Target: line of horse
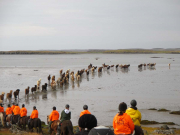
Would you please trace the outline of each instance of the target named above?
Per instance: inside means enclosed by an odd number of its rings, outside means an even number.
[[[47,86],[49,85],[53,88],[51,89],[56,89],[56,86],[58,86],[62,87],[69,84],[69,81],[73,82],[72,83],[72,88],[74,85],[75,80],[78,84],[77,86],[79,86],[79,82],[81,82],[83,74],[85,73],[87,77],[88,77],[91,72],[93,76],[97,69],[98,74],[99,73],[101,73],[103,69],[104,70],[114,69],[115,66],[115,69],[121,68],[122,69],[128,69],[130,66],[130,64],[126,64],[124,65],[120,64],[112,65],[108,65],[104,63],[100,67],[94,66],[90,63],[87,67],[87,69],[80,69],[76,72],[72,71],[70,73],[70,69],[66,70],[63,73],[63,69],[59,70],[60,76],[56,81],[54,74],[51,78],[51,75],[50,75],[47,77],[49,84],[47,83],[43,83],[45,84],[41,85],[41,77],[37,82],[37,84],[30,88],[29,85],[25,90],[25,96],[29,95],[29,94],[31,90],[32,94],[37,91],[43,90],[41,91],[47,91]],[[9,101],[12,97],[12,95],[14,95],[14,99],[17,99],[17,96],[19,99],[19,95],[20,89],[18,89],[13,92],[13,90],[10,90],[10,92],[6,94],[6,100],[9,99]],[[151,63],[145,64],[139,64],[138,67],[140,70],[143,66],[146,67],[155,67],[156,63]],[[0,96],[0,103],[2,103],[3,102],[5,93],[3,91],[2,94]]]

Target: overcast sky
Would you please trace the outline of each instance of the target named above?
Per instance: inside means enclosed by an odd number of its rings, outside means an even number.
[[[137,48],[145,48],[149,49],[154,48],[180,48],[180,0],[106,0],[0,0],[0,51],[19,50],[33,50],[48,49],[52,50],[71,49],[114,49]]]

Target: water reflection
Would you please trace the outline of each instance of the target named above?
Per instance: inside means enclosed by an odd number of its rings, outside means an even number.
[[[44,100],[47,99],[47,92],[44,92],[42,95],[42,99]]]
[[[118,68],[116,68],[116,72],[119,72]]]
[[[138,71],[141,72],[143,71],[142,68],[138,68]]]
[[[89,76],[86,77],[87,81],[89,81]]]
[[[108,70],[107,69],[107,74],[110,75],[110,71]]]
[[[74,81],[71,82],[72,86],[72,90],[73,89],[75,88]]]
[[[29,95],[25,96],[25,103],[28,104],[29,104]]]
[[[55,98],[56,100],[57,98],[57,93],[56,92],[58,91],[54,91],[51,93],[51,97]]]
[[[102,77],[102,72],[98,72],[98,76],[99,78]]]
[[[35,102],[36,104],[37,100],[39,100],[39,95],[37,93],[33,93],[35,94],[32,94],[32,100],[36,101]]]
[[[149,70],[156,70],[156,68],[154,67],[148,67]]]
[[[122,68],[121,71],[123,73],[129,73],[127,72],[131,70],[128,68]]]

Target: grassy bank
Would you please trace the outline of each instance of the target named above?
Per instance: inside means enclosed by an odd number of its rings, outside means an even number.
[[[60,51],[56,50],[52,51],[0,51],[0,54],[29,54],[87,54],[96,53],[115,54],[180,54],[180,49],[126,49],[110,50],[99,50],[93,49],[95,50],[72,50]]]

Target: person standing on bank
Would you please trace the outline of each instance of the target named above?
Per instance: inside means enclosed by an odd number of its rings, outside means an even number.
[[[135,130],[134,128],[135,132],[135,134],[139,134],[144,135],[143,131],[140,124],[141,120],[141,114],[139,110],[138,110],[136,106],[137,104],[136,100],[133,99],[130,103],[131,105],[131,107],[126,110],[126,112],[131,118],[135,126]]]
[[[114,132],[115,135],[122,134],[132,134],[134,130],[134,126],[135,127],[133,122],[130,116],[126,113],[125,114],[127,107],[126,103],[123,102],[119,104],[119,113],[116,114],[113,120],[113,124]]]
[[[133,99],[130,103],[131,105],[131,107],[126,110],[126,112],[131,118],[134,124],[134,125],[141,126],[140,124],[141,120],[141,114],[139,110],[138,110],[136,106],[137,104],[136,100]]]
[[[84,112],[83,110],[80,114],[80,117],[85,114],[91,114],[88,110],[88,106],[86,105],[83,106]]]

